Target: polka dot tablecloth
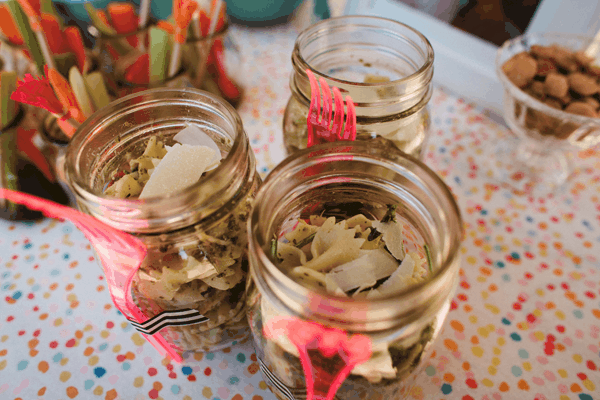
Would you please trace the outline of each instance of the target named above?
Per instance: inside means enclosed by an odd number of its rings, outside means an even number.
[[[437,87],[430,104],[433,118],[431,139],[426,147],[425,162],[441,175],[457,198],[466,225],[460,282],[441,336],[408,398],[413,399],[533,399],[600,400],[600,264],[597,256],[600,245],[600,155],[593,150],[574,155],[576,169],[566,190],[560,195],[532,198],[493,182],[485,165],[484,144],[507,133],[506,129],[490,120],[473,105]],[[262,379],[257,361],[249,341],[219,352],[200,355],[193,363],[180,365],[163,358],[128,324],[111,303],[104,278],[88,242],[72,224],[49,219],[34,223],[0,222],[0,399],[89,399],[274,400]],[[289,92],[290,55],[297,32],[286,26],[263,30],[236,29],[236,37],[243,54],[246,97],[239,111],[264,176],[283,158],[281,120]]]

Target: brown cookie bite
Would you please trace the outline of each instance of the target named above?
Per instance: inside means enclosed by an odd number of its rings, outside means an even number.
[[[567,79],[564,75],[554,72],[547,75],[544,85],[545,93],[553,97],[558,98],[564,98],[568,93],[569,87],[569,83]]]
[[[506,62],[502,67],[504,72],[513,83],[520,88],[527,86],[537,73],[537,61],[526,53],[519,53]]]
[[[588,75],[576,72],[569,75],[568,78],[569,87],[576,92],[584,96],[589,96],[594,94],[599,91],[599,87],[597,83],[597,79]]]
[[[596,118],[598,116],[594,108],[589,104],[585,102],[576,101],[568,105],[565,109],[566,112],[568,112],[579,115]]]

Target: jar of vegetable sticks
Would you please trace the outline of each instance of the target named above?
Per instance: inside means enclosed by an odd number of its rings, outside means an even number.
[[[284,114],[283,132],[286,151],[290,154],[307,146],[307,134],[306,119],[311,98],[310,85],[305,69],[310,69],[318,78],[323,77],[330,86],[338,87],[342,93],[350,95],[354,102],[357,116],[357,140],[367,140],[380,137],[407,153],[419,157],[431,123],[427,105],[432,93],[432,84],[434,52],[429,42],[421,33],[406,25],[392,20],[368,16],[345,16],[321,21],[304,30],[297,38],[292,55],[293,71],[290,80],[291,95]]]
[[[208,91],[222,97],[235,107],[239,105],[243,95],[243,88],[238,79],[243,68],[242,59],[239,48],[230,29],[229,21],[225,20],[217,32],[210,34],[205,30],[199,37],[193,33],[188,35],[182,55],[182,63],[185,69],[189,71],[192,82],[194,86]],[[206,22],[203,26],[208,29]]]
[[[367,358],[353,367],[335,394],[335,399],[400,399],[409,391],[415,375],[420,371],[443,324],[458,280],[459,250],[462,234],[462,223],[458,208],[450,191],[433,172],[418,160],[377,139],[369,142],[362,141],[329,143],[296,152],[285,160],[270,173],[259,192],[248,223],[251,279],[247,291],[248,315],[256,350],[266,382],[279,399],[302,398],[308,390],[320,390],[323,399],[351,357],[342,351],[319,354],[314,348],[330,350],[355,336],[370,343],[370,352],[362,355]],[[307,376],[304,355],[311,359],[312,372]],[[305,353],[302,346],[316,341],[318,345]],[[368,346],[357,346],[353,352],[368,352]]]
[[[130,95],[113,102],[84,122],[72,139],[66,154],[67,177],[80,209],[117,229],[136,235],[145,243],[147,254],[132,284],[134,299],[149,319],[164,311],[196,310],[203,318],[190,325],[168,325],[160,332],[185,357],[189,352],[218,350],[246,338],[248,333],[244,302],[246,276],[248,268],[245,226],[255,194],[261,181],[255,169],[255,160],[239,117],[231,106],[211,94],[194,89],[171,89],[161,88]],[[219,148],[222,159],[216,168],[204,172],[199,180],[184,189],[161,195],[139,198],[109,194],[110,185],[125,190],[114,182],[115,177],[142,172],[144,163],[150,161],[143,157],[164,148],[180,146],[174,137],[189,125],[198,128]],[[158,164],[152,159],[156,170]]]
[[[185,66],[181,66],[173,76],[168,75],[170,38],[168,33],[152,24],[151,26],[139,29],[132,33],[108,35],[101,32],[94,32],[96,36],[96,52],[102,72],[109,91],[117,98],[149,89],[163,87],[178,88],[193,87],[189,72]]]

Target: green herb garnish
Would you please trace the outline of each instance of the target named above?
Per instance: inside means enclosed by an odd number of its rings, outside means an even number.
[[[311,234],[297,243],[296,242],[295,247],[300,248],[300,249],[308,244],[312,242],[316,234],[316,232]]]
[[[275,238],[271,240],[271,248],[270,246],[271,257],[278,262],[280,262],[283,260],[279,258],[277,252],[277,248],[278,242],[276,238]]]
[[[392,204],[394,205],[388,205],[388,209],[385,214],[381,220],[382,223],[386,223],[391,221],[395,223],[396,222],[396,210],[398,206],[397,204]]]
[[[434,272],[433,271],[433,267],[432,263],[431,254],[428,245],[427,246],[425,243],[424,248],[426,254],[428,266],[430,273]]]

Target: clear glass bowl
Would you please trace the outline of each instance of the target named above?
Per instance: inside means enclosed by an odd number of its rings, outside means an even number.
[[[529,51],[532,45],[546,46],[556,44],[573,51],[584,50],[594,39],[589,37],[558,33],[545,33],[520,36],[504,43],[497,53],[496,60],[496,72],[504,88],[503,112],[505,121],[514,135],[508,138],[499,138],[489,141],[485,153],[487,161],[496,178],[523,192],[541,195],[559,191],[567,181],[572,169],[570,153],[586,149],[596,145],[600,142],[600,118],[593,118],[569,113],[549,106],[525,92],[508,79],[502,68],[505,62],[518,53]]]

